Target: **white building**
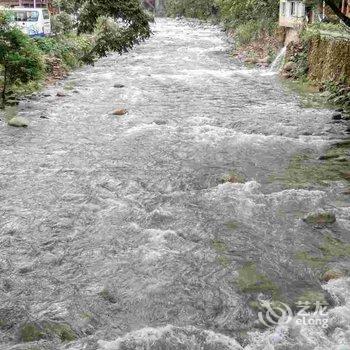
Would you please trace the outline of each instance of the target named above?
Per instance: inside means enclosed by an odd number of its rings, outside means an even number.
[[[280,26],[291,28],[295,28],[299,27],[303,25],[307,19],[306,6],[303,1],[285,0],[280,0]]]

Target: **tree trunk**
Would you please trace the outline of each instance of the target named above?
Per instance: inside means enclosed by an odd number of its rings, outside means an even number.
[[[348,17],[341,11],[333,0],[325,0],[325,2],[332,10],[337,16],[339,18],[344,22],[344,24],[350,27],[350,18]]]

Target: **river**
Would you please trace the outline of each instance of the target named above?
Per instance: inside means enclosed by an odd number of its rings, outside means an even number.
[[[342,137],[344,126],[331,120],[332,110],[304,108],[300,97],[284,87],[276,76],[242,67],[230,57],[230,47],[223,32],[217,27],[193,22],[159,19],[153,27],[154,36],[123,56],[112,55],[99,61],[94,67],[84,67],[32,99],[20,102],[19,113],[31,122],[27,129],[11,128],[0,122],[0,209],[1,213],[0,232],[0,333],[1,349],[42,349],[181,350],[278,349],[293,350],[350,349],[350,279],[342,278],[321,286],[317,273],[299,258],[303,252],[321,255],[320,246],[326,237],[333,237],[349,249],[350,212],[345,182],[337,181],[324,186],[286,186],[286,182],[276,180],[290,169],[291,160],[306,154],[315,161],[336,140]],[[254,306],[257,301],[279,297],[287,305],[305,295],[322,295],[331,304],[325,316],[329,322],[327,328],[310,325],[275,325],[262,329]],[[317,229],[306,224],[301,218],[321,210],[336,214],[337,224]],[[334,266],[349,269],[349,256],[342,251],[326,261]],[[111,113],[117,108],[127,108],[128,114],[118,117]],[[65,97],[56,97],[57,91],[65,91]]]

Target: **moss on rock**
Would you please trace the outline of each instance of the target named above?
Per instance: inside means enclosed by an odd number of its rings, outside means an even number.
[[[68,324],[64,323],[47,322],[37,323],[31,322],[23,325],[20,329],[20,341],[25,342],[31,342],[38,341],[42,339],[46,339],[57,338],[62,342],[67,342],[75,340],[77,337],[77,335]]]
[[[230,221],[225,224],[225,225],[228,229],[232,230],[236,230],[238,228],[239,224],[239,223],[234,221]]]
[[[297,298],[295,302],[296,307],[297,306],[307,306],[308,308],[307,312],[308,311],[314,310],[317,306],[318,305],[328,305],[328,303],[323,292],[311,290],[307,290],[302,292]]]
[[[311,214],[304,218],[303,221],[310,225],[312,225],[318,228],[326,227],[327,226],[332,224],[336,222],[336,217],[333,213],[325,212],[323,213],[317,213]]]
[[[350,49],[349,41],[341,38],[337,39],[333,37],[331,38],[323,37],[318,35],[316,36],[312,36],[309,40],[308,65],[308,75],[310,79],[318,82],[331,81],[339,81],[345,78],[347,83],[350,84]]]
[[[336,270],[327,270],[323,275],[321,279],[322,282],[329,282],[331,280],[338,279],[344,277],[344,273],[340,271]]]
[[[304,263],[308,266],[314,269],[324,271],[326,270],[327,264],[337,259],[350,258],[350,244],[345,243],[340,240],[330,236],[326,236],[323,243],[318,247],[320,253],[316,256],[308,252],[300,252],[296,254],[296,258]]]
[[[38,341],[44,338],[45,336],[40,327],[34,323],[26,323],[28,324],[23,325],[20,330],[20,340],[23,342],[29,342]]]
[[[274,299],[278,296],[280,292],[278,287],[266,276],[264,274],[258,273],[255,263],[248,263],[242,267],[239,271],[239,275],[236,281],[239,288],[243,293],[266,293],[271,295]]]
[[[331,181],[350,181],[350,163],[349,150],[350,148],[349,139],[330,147],[322,160],[312,159],[310,154],[306,153],[296,155],[292,157],[288,166],[284,173],[281,175],[275,175],[271,176],[271,180],[281,182],[286,188],[306,188],[312,186],[328,186]],[[339,157],[343,158],[341,162],[338,161]]]
[[[45,329],[47,333],[58,337],[61,341],[62,342],[68,342],[73,341],[77,338],[76,334],[68,324],[57,323],[51,323],[47,325]]]
[[[8,121],[8,125],[14,127],[28,127],[28,122],[25,118],[19,117],[13,117]]]

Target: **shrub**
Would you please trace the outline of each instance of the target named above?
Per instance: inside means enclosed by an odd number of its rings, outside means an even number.
[[[22,33],[20,29],[11,27],[9,18],[7,14],[1,11],[0,16],[0,65],[2,69],[2,91],[1,96],[3,106],[5,103],[8,89],[17,83],[28,83],[35,80],[39,80],[43,76],[44,70],[43,60],[40,52],[32,39],[23,33]]]
[[[177,16],[191,18],[196,18],[204,20],[209,18],[214,15],[217,11],[213,0],[169,0],[167,3],[167,16]]]
[[[39,38],[35,40],[37,44],[42,53],[47,55],[54,56],[61,59],[66,68],[75,68],[80,66],[86,62],[90,62],[94,59],[90,55],[93,45],[93,41],[91,37],[82,35],[78,36],[74,34],[69,34],[71,35],[60,36],[53,38]]]
[[[51,17],[52,32],[57,35],[60,34],[66,34],[72,31],[74,27],[74,22],[72,18],[72,16],[65,12],[61,12],[61,13]]]

